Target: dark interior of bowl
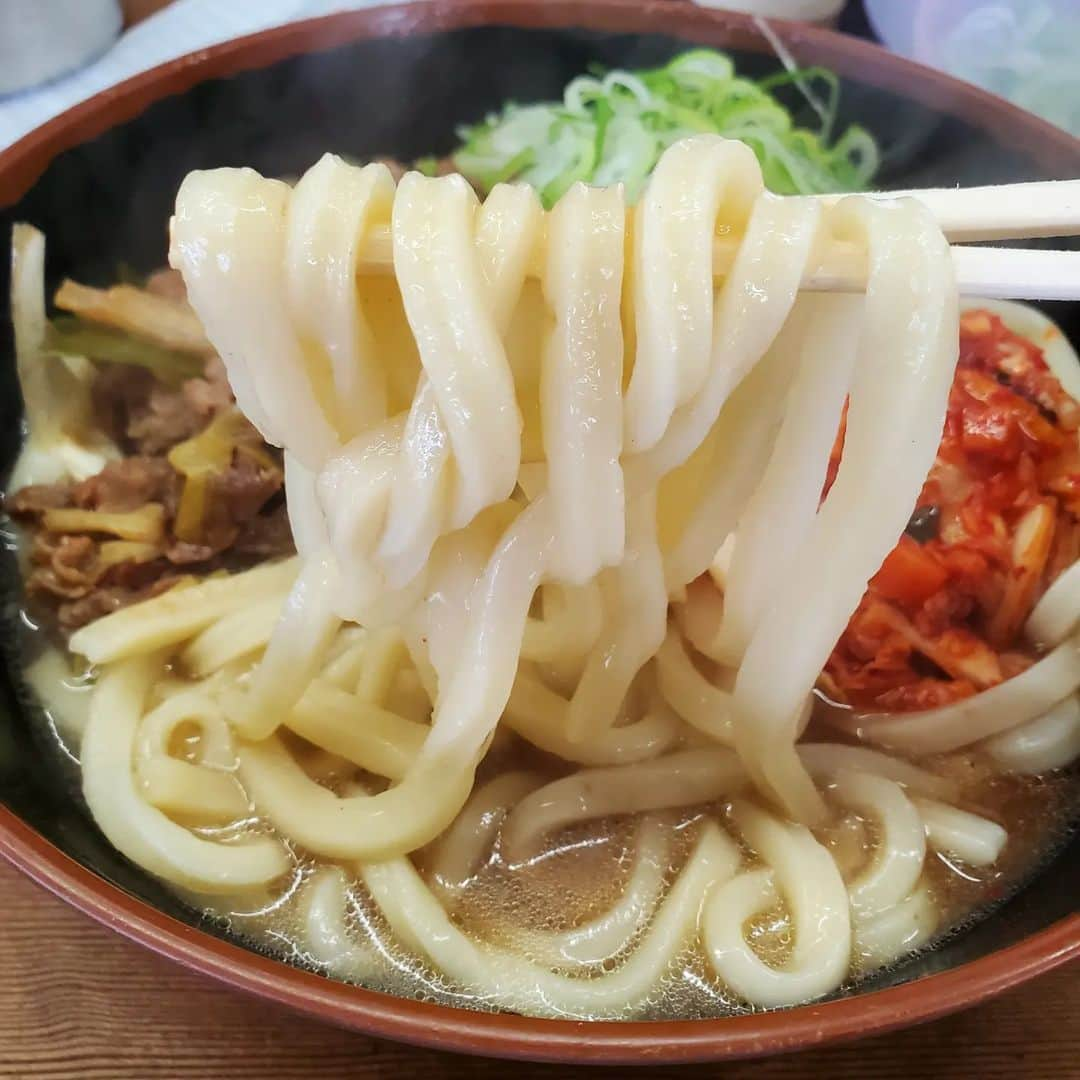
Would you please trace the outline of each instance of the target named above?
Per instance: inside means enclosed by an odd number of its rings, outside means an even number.
[[[133,121],[58,157],[23,201],[0,214],[5,249],[11,221],[28,220],[46,232],[50,288],[66,275],[101,286],[115,281],[124,269],[147,272],[165,263],[165,227],[179,182],[189,169],[247,164],[268,175],[297,175],[327,149],[357,160],[386,155],[406,159],[449,151],[457,124],[476,120],[507,99],[522,101],[558,97],[566,82],[592,65],[639,66],[662,62],[687,44],[669,37],[490,28],[363,42],[202,85],[155,105]],[[219,933],[141,870],[118,855],[95,828],[49,746],[40,715],[20,680],[11,649],[0,677],[0,799],[51,842],[95,872],[186,923]],[[991,116],[985,130],[875,87],[844,81],[841,126],[855,119],[875,133],[884,148],[881,187],[990,183],[1046,177],[1045,166],[994,141]],[[1014,943],[1071,913],[1080,887],[1080,838],[1075,837],[1032,883],[991,916],[935,948],[863,983],[877,989],[970,961]],[[5,317],[0,383],[0,465],[9,470],[19,447],[19,404],[9,323]],[[6,644],[12,645],[19,619],[13,558],[7,554]],[[775,57],[736,53],[739,71],[754,74],[777,68]],[[1080,306],[1055,305],[1049,312],[1080,341]],[[7,298],[7,257],[0,261],[0,293]]]

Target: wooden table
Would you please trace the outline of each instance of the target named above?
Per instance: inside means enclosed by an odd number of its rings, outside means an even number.
[[[512,1064],[419,1050],[345,1032],[299,1017],[213,983],[120,938],[61,903],[0,862],[0,1077],[100,1080],[170,1078],[319,1078],[423,1076],[425,1080],[459,1077],[530,1079],[575,1076],[580,1071],[552,1066]],[[1073,965],[972,1011],[922,1027],[846,1046],[730,1066],[643,1069],[631,1075],[643,1078],[754,1080],[800,1077],[994,1080],[1067,1080],[1080,1077],[1080,965]],[[171,0],[122,0],[128,26],[166,6]],[[616,1076],[615,1072],[593,1071],[590,1076]]]
[[[575,1076],[579,1071],[551,1066],[512,1064],[418,1050],[337,1030],[299,1017],[217,985],[118,937],[61,903],[0,862],[0,1077],[94,1080],[151,1080],[155,1078],[319,1078],[423,1076],[425,1080],[460,1077],[525,1079]],[[1080,1077],[1080,965],[1073,965],[979,1008],[923,1027],[850,1045],[758,1062],[635,1071],[634,1078],[754,1080],[800,1077],[993,1080],[1067,1080]],[[168,4],[171,0],[122,0],[129,26]],[[615,1073],[596,1070],[588,1075],[614,1077]]]
[[[294,1078],[399,1077],[551,1078],[578,1075],[578,1071],[549,1066],[514,1065],[413,1049],[322,1026],[217,985],[116,936],[60,902],[0,862],[0,1077],[94,1080],[152,1080],[156,1078]],[[850,1045],[755,1063],[646,1070],[632,1074],[635,1078],[754,1080],[797,1077],[952,1080],[956,1078],[1064,1080],[1080,1077],[1080,965],[1074,965],[977,1009],[919,1028]],[[615,1071],[593,1071],[590,1076],[616,1077]]]

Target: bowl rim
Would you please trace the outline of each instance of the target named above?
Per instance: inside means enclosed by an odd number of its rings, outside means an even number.
[[[1022,941],[974,961],[889,988],[787,1009],[706,1020],[668,1021],[584,1021],[541,1019],[432,1004],[365,989],[287,964],[179,921],[94,873],[50,843],[8,808],[0,805],[0,855],[50,892],[114,931],[190,969],[293,1010],[353,1030],[414,1045],[477,1055],[559,1063],[625,1065],[678,1064],[762,1056],[886,1033],[968,1008],[1080,956],[1080,914],[1073,914]]]
[[[753,1057],[883,1033],[969,1007],[1080,956],[1080,913],[1075,913],[1013,945],[970,962],[892,987],[789,1009],[708,1020],[639,1022],[548,1020],[435,1005],[360,988],[275,960],[186,924],[130,894],[65,854],[7,807],[0,804],[0,855],[61,899],[119,933],[191,969],[299,1012],[365,1033],[422,1046],[497,1057],[569,1063],[662,1064]],[[290,57],[363,40],[495,25],[547,29],[574,28],[625,33],[664,33],[726,48],[762,51],[763,34],[751,17],[668,0],[541,0],[430,0],[350,11],[271,28],[174,59],[105,90],[43,124],[0,153],[0,209],[19,199],[56,155],[136,116],[151,104],[207,80],[267,66]],[[985,129],[992,114],[995,137],[1021,148],[1046,167],[1080,173],[1080,140],[989,93],[860,40],[811,26],[769,19],[769,25],[796,58],[806,49],[815,59],[863,82],[942,109]]]
[[[816,63],[857,67],[859,82],[894,92],[987,129],[986,116],[992,113],[998,141],[1008,141],[1048,166],[1080,163],[1080,138],[990,92],[851,35],[784,19],[759,19],[743,13],[699,6],[689,0],[592,0],[585,6],[578,0],[413,0],[305,19],[238,37],[177,57],[105,89],[46,121],[0,151],[0,210],[20,199],[58,154],[131,119],[158,100],[189,90],[197,83],[269,66],[281,60],[362,40],[498,25],[529,29],[574,28],[622,33],[668,34],[722,47],[762,52],[764,24],[797,61],[804,48],[814,53]]]

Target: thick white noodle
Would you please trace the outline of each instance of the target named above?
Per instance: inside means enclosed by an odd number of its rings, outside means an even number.
[[[567,735],[573,741],[585,742],[603,733],[613,722],[635,676],[657,651],[665,635],[667,602],[660,548],[658,544],[655,493],[634,499],[628,506],[625,553],[622,563],[602,574],[601,585],[606,603],[601,632],[585,664],[581,678],[567,709]]]
[[[761,196],[756,202],[732,270],[719,297],[714,325],[712,367],[700,394],[676,412],[667,433],[654,449],[635,461],[636,470],[627,474],[632,486],[649,474],[660,475],[683,463],[705,439],[719,416],[713,451],[739,456],[736,468],[721,458],[704,487],[673,551],[668,554],[666,571],[669,586],[684,585],[706,570],[740,515],[766,462],[779,423],[782,394],[769,385],[778,364],[784,386],[790,378],[790,364],[770,350],[790,314],[798,292],[800,271],[810,259],[822,218],[814,200]],[[764,356],[768,365],[765,383],[754,410],[745,394],[730,394]]]
[[[395,590],[389,589],[380,568],[375,564],[372,553],[380,534],[380,528],[387,511],[395,477],[395,467],[404,436],[405,418],[398,416],[356,437],[326,462],[315,483],[318,508],[324,516],[327,540],[337,560],[341,579],[339,613],[369,626],[400,620],[415,602],[418,594],[411,589]],[[419,574],[413,589],[422,590],[424,576]]]
[[[1064,768],[1080,756],[1080,700],[1074,695],[1065,699],[1042,716],[987,740],[982,746],[1001,767],[1010,772],[1031,775]]]
[[[722,592],[734,550],[734,534],[730,534],[710,566],[709,575],[687,585],[683,600],[674,607],[677,622],[688,642],[702,655],[718,662],[719,652],[716,645],[722,623],[724,602]],[[733,672],[730,681],[733,686],[734,678]]]
[[[797,750],[806,769],[816,777],[825,778],[842,771],[869,773],[898,783],[910,792],[944,800],[955,800],[960,795],[960,785],[951,778],[933,773],[894,756],[866,747],[832,743],[801,743]]]
[[[336,610],[339,585],[337,562],[327,548],[317,556],[307,559],[283,606],[261,662],[253,672],[248,690],[231,695],[229,705],[230,717],[239,734],[251,739],[263,738],[276,730],[321,668],[326,652],[341,626],[342,621]]]
[[[711,682],[697,668],[687,653],[681,636],[675,626],[671,624],[667,635],[655,658],[658,688],[662,696],[680,718],[686,721],[695,731],[724,746],[733,746],[734,740],[732,716],[733,700],[729,691]],[[813,697],[808,696],[798,720],[797,735],[801,736],[812,714]]]
[[[595,581],[579,588],[551,584],[543,586],[540,593],[543,607],[542,618],[530,617],[526,625],[521,651],[522,659],[527,661],[550,662],[584,657],[595,643],[601,632],[604,616],[600,590]]]
[[[205,629],[190,641],[179,655],[178,662],[182,671],[195,678],[205,677],[226,664],[243,658],[265,647],[276,625],[286,593],[278,593],[257,601],[242,609],[225,616]]]
[[[348,883],[344,871],[339,867],[324,867],[315,873],[303,889],[301,901],[305,946],[314,959],[325,966],[338,978],[369,984],[378,973],[380,966],[377,951],[371,944],[358,942],[349,932],[346,921]]]
[[[763,187],[760,169],[747,145],[707,135],[672,147],[656,170],[658,189],[644,192],[636,217],[634,286],[639,346],[627,395],[627,447],[633,454],[651,457],[649,470],[656,479],[685,461],[706,436],[729,392],[764,351],[776,330],[751,341],[741,317],[748,316],[751,296],[759,309],[768,292],[760,287],[755,259],[766,236],[754,229],[753,215],[760,206]],[[711,248],[718,222],[739,227],[748,221],[744,243],[718,300],[714,303]],[[729,348],[742,338],[744,350]],[[732,336],[718,341],[718,330]],[[739,260],[749,244],[751,253]],[[752,286],[742,293],[744,281]]]
[[[326,665],[318,678],[342,690],[351,691],[355,690],[365,663],[365,659],[369,649],[370,635],[379,631],[372,631],[356,626],[347,626],[342,629],[327,654]]]
[[[413,850],[431,841],[448,825],[465,801],[472,784],[473,769],[455,761],[433,760],[427,767],[411,769],[400,783],[377,795],[360,794],[341,797],[309,777],[275,735],[256,743],[241,743],[238,747],[239,776],[256,810],[282,832],[312,852],[332,858],[369,860],[392,857],[402,851]]]
[[[284,720],[288,728],[316,746],[342,757],[369,772],[395,780],[403,779],[418,755],[429,730],[426,725],[409,720],[390,710],[346,692],[321,679],[311,683],[300,700]]]
[[[313,370],[291,324],[286,275],[286,221],[290,190],[287,184],[263,178],[249,168],[189,172],[178,191],[169,256],[171,265],[183,274],[189,300],[224,363],[238,404],[268,442],[287,448],[307,469],[318,470],[340,441],[325,413],[317,383],[319,373]]]
[[[456,492],[455,522],[459,527],[468,523],[480,510],[509,496],[515,485],[520,459],[520,420],[510,368],[489,301],[486,285],[474,243],[473,226],[477,210],[476,196],[462,177],[431,179],[411,172],[399,184],[393,208],[394,266],[409,323],[454,456]],[[405,455],[420,455],[409,465],[412,476],[423,477],[427,471],[423,429],[414,434],[407,428]]]
[[[918,755],[949,752],[994,736],[1042,716],[1080,687],[1080,638],[1074,637],[1068,639],[1025,671],[992,688],[939,709],[907,714],[854,714],[842,718],[834,714],[831,719],[849,729],[862,740]]]
[[[376,705],[388,698],[400,672],[407,659],[408,652],[398,628],[384,628],[380,630],[369,631],[363,645],[362,662],[357,673],[354,689],[356,696],[362,701]]]
[[[472,591],[469,614],[454,670],[440,686],[432,733],[424,747],[423,756],[435,755],[452,747],[459,753],[477,756],[495,728],[509,698],[515,676],[531,600],[543,576],[554,537],[547,499],[543,496],[521,513],[503,536]]]
[[[536,1015],[583,1018],[628,1017],[645,1002],[697,926],[702,903],[709,890],[729,879],[739,865],[740,855],[734,842],[714,824],[709,824],[633,953],[612,972],[586,979],[553,973],[541,966],[524,961],[513,952],[474,941],[458,928],[407,858],[360,866],[360,876],[396,936],[413,952],[429,957],[438,970],[491,1005]]]
[[[473,597],[475,585],[492,556],[498,522],[490,529],[483,528],[487,517],[483,515],[467,529],[442,539],[435,545],[426,575],[425,595],[416,604],[403,624],[402,629],[418,670],[430,669],[433,675],[432,699],[436,699],[452,677],[460,656],[467,627],[474,614]]]
[[[69,642],[70,651],[84,656],[95,664],[111,663],[121,659],[154,653],[164,648],[175,646],[229,614],[242,609],[272,593],[281,594],[294,583],[299,567],[299,560],[291,559],[221,578],[212,577],[191,587],[178,587],[151,599],[125,608],[92,622],[74,633]]]
[[[1065,767],[1080,756],[1080,704],[1075,695],[1071,695],[1041,715],[1011,728],[987,740],[983,747],[1006,770],[1017,773],[1031,774]],[[1080,561],[1067,568],[1050,586],[1035,606],[1025,626],[1025,634],[1034,644],[1047,648],[1060,645],[1075,630],[1080,618]],[[1048,344],[1064,339],[1059,330],[1050,323],[1054,335]],[[1077,363],[1076,354],[1068,347],[1073,365]],[[1077,375],[1071,373],[1069,384],[1075,386]]]
[[[834,778],[831,790],[837,800],[870,816],[876,823],[878,836],[871,859],[848,884],[853,916],[856,923],[877,917],[898,905],[912,892],[922,873],[926,854],[926,837],[919,812],[898,784],[882,777],[860,772],[841,772]]]
[[[786,387],[790,377],[790,359],[785,353],[781,336],[732,392],[706,442],[695,454],[705,478],[693,495],[688,519],[665,560],[665,575],[669,592],[675,597],[683,587],[708,568],[724,538],[731,534],[760,480],[779,427]]]
[[[524,929],[514,931],[515,946],[531,960],[551,968],[582,968],[611,961],[627,948],[653,917],[662,896],[670,849],[663,829],[652,817],[644,816],[636,830],[633,848],[633,869],[619,898],[608,910],[570,929],[557,932],[544,932]]]
[[[1045,648],[1056,646],[1072,633],[1080,619],[1080,561],[1064,571],[1050,586],[1032,610],[1024,629],[1029,641]]]
[[[627,529],[622,466],[622,387],[623,341],[621,306],[625,236],[625,209],[621,188],[597,189],[576,183],[547,216],[547,259],[542,285],[554,322],[543,352],[540,399],[549,494],[556,530],[550,572],[569,585],[585,585],[603,568],[622,562]]]
[[[657,679],[660,692],[678,715],[694,728],[725,746],[733,746],[732,707],[731,695],[713,684],[696,668],[687,653],[678,629],[672,624],[656,656]]]
[[[860,298],[848,296],[801,296],[775,347],[795,370],[782,423],[766,468],[738,524],[733,555],[725,578],[723,616],[720,632],[711,657],[737,667],[764,611],[773,602],[781,576],[776,569],[787,565],[807,537],[816,514],[843,405],[850,386],[859,322]]]
[[[964,810],[925,797],[913,796],[912,801],[921,816],[929,843],[937,850],[956,857],[972,866],[982,867],[991,865],[998,859],[1008,840],[1007,831],[997,823]]]
[[[284,479],[287,495],[286,507],[291,531],[296,549],[301,558],[305,559],[327,548],[330,542],[329,534],[319,501],[318,488],[318,474],[305,467],[289,451],[284,452]]]
[[[831,855],[804,826],[786,823],[740,799],[732,806],[736,826],[749,846],[758,853],[770,869],[746,871],[713,891],[702,914],[703,945],[718,976],[743,999],[761,1007],[780,1007],[812,1000],[836,989],[847,974],[851,958],[852,934],[847,890]],[[794,939],[790,957],[776,968],[760,958],[744,935],[747,922],[784,902]]]
[[[213,894],[246,891],[279,879],[290,867],[290,857],[281,841],[265,836],[229,843],[206,840],[175,822],[144,800],[133,773],[135,748],[142,711],[151,683],[160,673],[160,662],[152,657],[137,657],[116,663],[103,674],[93,698],[81,750],[83,792],[93,817],[110,842],[124,855],[157,876],[183,887]]]
[[[359,254],[365,235],[372,225],[388,223],[396,189],[387,166],[378,163],[359,168],[328,152],[302,176],[294,188],[287,208],[285,262],[289,313],[303,349],[316,355],[315,365],[325,365],[323,402],[343,442],[387,416],[387,391],[385,374],[379,363],[373,334],[359,306],[356,282]]]
[[[799,550],[779,572],[775,598],[759,621],[745,653],[736,684],[735,744],[758,782],[798,821],[820,820],[825,806],[794,752],[796,716],[872,577],[903,531],[938,449],[958,348],[957,294],[946,242],[928,213],[910,201],[887,204],[848,198],[829,212],[834,234],[867,244],[869,275],[855,371],[850,394],[845,445],[837,477]]]
[[[458,465],[451,457],[462,443],[462,424],[475,426],[474,439],[481,441],[496,432],[509,448],[510,426],[520,426],[515,407],[511,416],[505,383],[509,376],[508,358],[498,356],[540,227],[540,206],[529,188],[498,185],[478,212],[467,190],[439,191],[439,185],[421,183],[411,204],[395,215],[395,267],[403,293],[408,282],[413,302],[405,307],[417,343],[429,342],[427,353],[421,346],[422,372],[406,424],[385,524],[376,554],[391,582],[399,586],[416,577],[443,528],[464,526],[485,505],[497,500],[491,491],[488,502],[481,502],[463,486]],[[439,311],[420,301],[426,289],[438,288],[444,259],[450,265],[467,265],[469,270],[456,285],[467,315],[482,324],[488,355],[478,354],[459,382],[451,366],[430,368],[439,335],[448,331],[456,337],[466,330],[453,322],[440,329]],[[413,238],[425,212],[438,212],[434,204],[447,199],[456,209],[460,228],[438,238],[433,248],[421,229],[419,244]],[[520,445],[511,460],[495,468],[516,470]],[[492,397],[484,399],[484,383],[493,377]],[[475,238],[468,234],[475,224]]]
[[[673,746],[681,735],[682,727],[676,714],[659,703],[649,707],[639,719],[608,727],[592,738],[583,742],[570,739],[566,733],[569,702],[526,670],[520,670],[501,722],[533,745],[564,760],[591,766],[627,764],[654,758]]]
[[[507,813],[542,782],[538,775],[523,771],[511,771],[499,775],[475,790],[452,824],[433,846],[426,862],[427,875],[450,906],[457,900],[486,860],[491,857],[493,846]]]
[[[181,817],[188,823],[224,825],[249,816],[250,804],[233,773],[236,761],[232,735],[221,707],[203,688],[192,688],[169,697],[144,716],[140,724],[135,749],[135,770],[148,802],[173,817]],[[173,756],[174,739],[185,737],[190,726],[197,730],[196,761]]]
[[[680,751],[649,761],[630,765],[581,770],[538,789],[523,799],[509,815],[502,833],[504,855],[513,862],[521,861],[535,854],[542,838],[571,824],[611,816],[692,805],[732,795],[745,786],[747,779],[736,755],[730,750],[717,748]]]
[[[907,897],[895,906],[874,918],[857,922],[854,928],[855,953],[863,970],[869,970],[889,964],[900,957],[917,949],[931,939],[940,922],[939,908],[926,888],[920,885]]]

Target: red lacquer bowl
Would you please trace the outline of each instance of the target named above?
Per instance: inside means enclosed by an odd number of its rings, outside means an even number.
[[[591,62],[638,66],[662,61],[690,43],[732,50],[742,71],[774,70],[778,62],[762,31],[750,19],[666,0],[638,3],[627,0],[439,0],[333,16],[268,31],[179,59],[105,92],[42,127],[0,155],[0,203],[5,221],[28,219],[46,230],[49,240],[49,276],[109,281],[122,261],[148,271],[165,259],[164,227],[178,182],[189,168],[248,163],[269,174],[296,174],[328,148],[360,159],[388,153],[405,159],[450,149],[455,124],[476,119],[506,99],[552,98]],[[471,1012],[405,1000],[352,987],[259,955],[207,925],[108,847],[34,735],[35,713],[11,664],[4,668],[7,706],[0,719],[0,852],[52,892],[134,940],[230,984],[335,1023],[389,1038],[479,1054],[570,1062],[623,1063],[682,1062],[763,1055],[886,1031],[970,1006],[1080,954],[1080,920],[1072,900],[1080,891],[1080,845],[1074,840],[1033,884],[965,933],[836,999],[783,1011],[696,1022],[559,1022]],[[984,92],[839,34],[778,22],[771,29],[800,64],[822,64],[844,76],[845,120],[858,120],[878,136],[885,150],[884,187],[1080,176],[1080,142]],[[9,332],[5,341],[0,455],[9,466],[18,446],[18,402]],[[1080,316],[1061,306],[1053,314],[1080,338]]]

